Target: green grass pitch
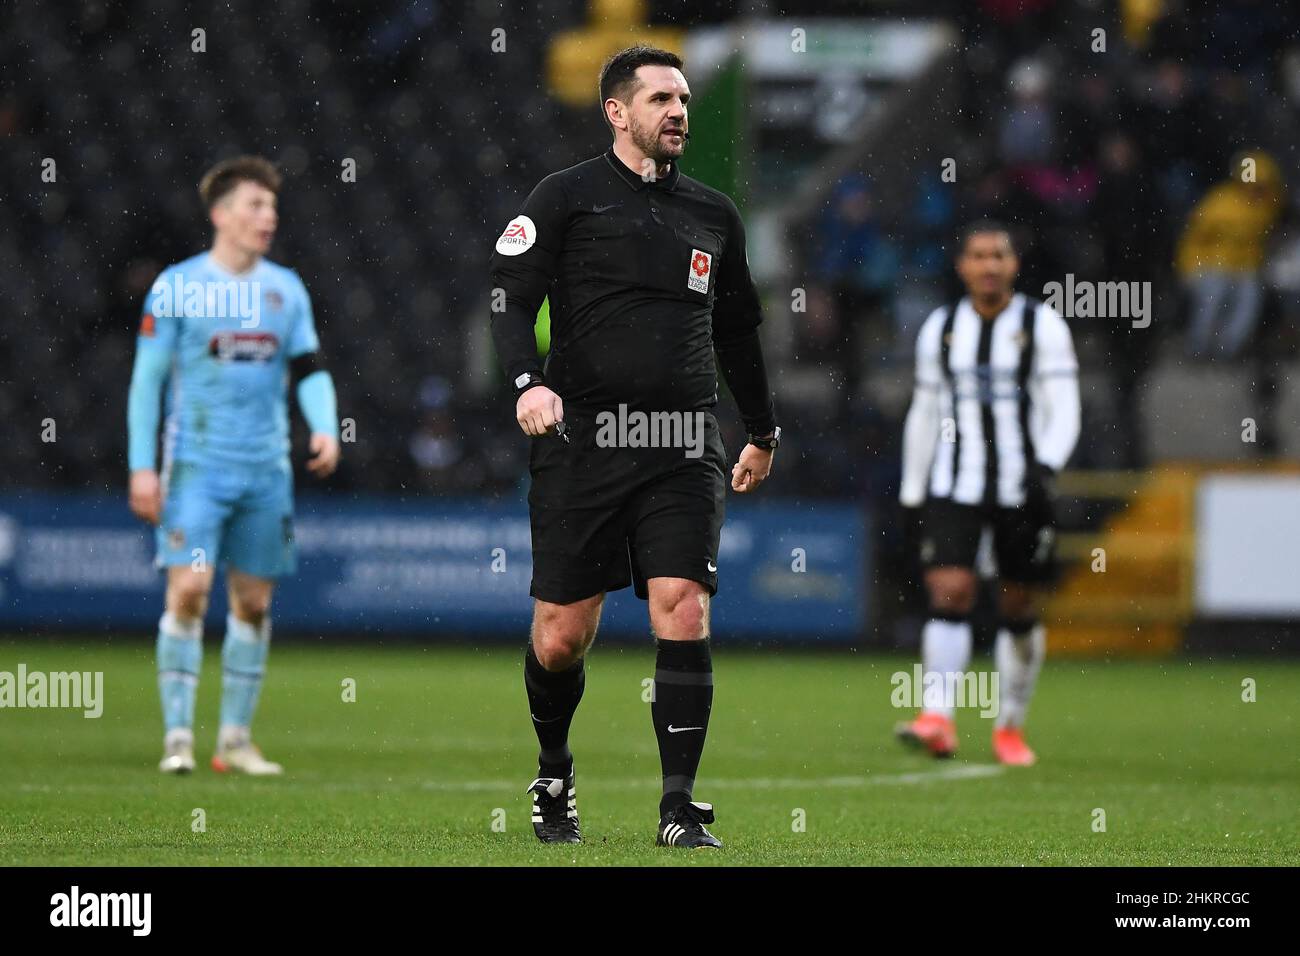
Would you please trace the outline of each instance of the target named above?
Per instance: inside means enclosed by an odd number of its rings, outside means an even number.
[[[902,749],[893,741],[890,675],[912,661],[859,653],[807,653],[714,647],[717,696],[696,798],[715,803],[724,850],[713,854],[655,849],[658,756],[642,682],[652,674],[652,646],[596,646],[589,659],[587,691],[572,732],[585,845],[543,848],[532,836],[525,787],[535,773],[535,747],[522,690],[522,654],[517,648],[280,645],[274,648],[254,736],[270,758],[284,762],[287,776],[269,781],[222,776],[209,770],[219,696],[219,639],[209,638],[198,708],[197,773],[178,779],[156,771],[161,745],[152,646],[136,639],[0,640],[0,671],[104,671],[104,714],[95,720],[70,710],[0,709],[0,864],[108,865],[317,864],[659,865],[772,864],[1244,865],[1300,863],[1300,664],[1263,661],[1114,663],[1048,660],[1031,716],[1029,739],[1041,757],[1035,769],[1001,770],[990,761],[990,723],[969,710],[961,715],[962,753],[944,763]],[[1257,702],[1242,702],[1242,680],[1256,680]],[[356,680],[356,702],[342,700],[344,679]],[[203,810],[206,831],[194,832],[195,809]],[[1097,809],[1105,813],[1105,832],[1094,831]]]

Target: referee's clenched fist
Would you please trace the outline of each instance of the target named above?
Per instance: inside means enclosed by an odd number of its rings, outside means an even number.
[[[748,443],[742,452],[738,461],[732,468],[732,489],[740,493],[746,493],[755,490],[766,480],[771,468],[774,450],[764,450]]]
[[[529,503],[532,536],[534,616],[525,664],[525,687],[540,748],[538,777],[532,784],[534,831],[543,842],[580,842],[575,781],[567,732],[585,687],[584,655],[595,636],[605,592],[631,585],[647,601],[658,654],[651,711],[660,751],[663,784],[657,840],[662,846],[719,847],[705,825],[713,821],[712,807],[692,800],[713,701],[708,602],[718,587],[719,544],[728,480],[736,493],[753,493],[768,477],[779,438],[758,331],[762,313],[746,259],[744,225],[731,198],[681,173],[678,163],[689,137],[688,106],[691,95],[677,55],[638,46],[614,55],[600,74],[601,106],[615,142],[606,153],[544,178],[498,237],[490,269],[495,298],[505,304],[491,316],[496,349],[516,396],[516,419],[531,442]],[[728,477],[727,458],[715,416],[719,370],[734,394],[749,436]],[[552,345],[544,366],[538,359],[533,328],[540,305],[549,296]]]
[[[536,437],[555,432],[553,427],[564,419],[563,402],[557,394],[545,386],[539,385],[526,391],[519,396],[516,406],[516,418],[525,435]]]

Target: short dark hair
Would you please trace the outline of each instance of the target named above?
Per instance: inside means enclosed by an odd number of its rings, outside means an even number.
[[[220,161],[205,173],[199,184],[199,194],[206,207],[210,209],[243,181],[252,181],[278,194],[282,183],[282,176],[273,163],[261,156],[245,155]]]
[[[1009,226],[1003,222],[992,218],[982,218],[969,223],[964,228],[960,234],[956,254],[961,255],[965,250],[971,238],[977,235],[1001,233],[1007,236],[1009,246],[1013,254],[1017,254],[1015,237]]]
[[[605,113],[604,104],[611,97],[626,103],[631,101],[641,83],[635,74],[639,67],[646,65],[666,66],[681,69],[684,61],[677,55],[669,51],[642,45],[638,45],[621,50],[610,57],[602,67],[599,80],[600,109],[607,126],[612,127]]]

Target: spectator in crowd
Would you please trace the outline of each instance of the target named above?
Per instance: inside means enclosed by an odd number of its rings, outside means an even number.
[[[1223,159],[1214,152],[1218,143],[1207,141],[1201,128],[1203,121],[1193,98],[1193,77],[1189,68],[1178,60],[1166,59],[1158,62],[1151,69],[1142,71],[1137,81],[1137,110],[1129,126],[1140,139],[1138,144],[1144,156],[1150,158],[1161,157],[1160,163],[1149,163],[1148,170],[1158,186],[1161,205],[1167,214],[1181,215],[1193,202],[1197,183],[1220,165]]]
[[[1259,318],[1262,302],[1261,268],[1264,260],[1266,238],[1279,217],[1283,186],[1277,164],[1266,154],[1259,152],[1240,156],[1233,162],[1233,177],[1213,187],[1194,208],[1178,245],[1176,265],[1189,297],[1189,324],[1185,348],[1192,357],[1236,357],[1251,339]]]
[[[1097,194],[1087,217],[1098,228],[1101,258],[1093,278],[1099,281],[1148,282],[1153,289],[1163,287],[1173,242],[1156,198],[1157,187],[1145,173],[1150,167],[1130,133],[1116,129],[1103,137],[1100,146],[1100,164]],[[1114,394],[1110,423],[1114,464],[1136,469],[1142,465],[1143,416],[1125,413],[1140,403],[1140,386],[1154,356],[1157,333],[1146,327],[1134,329],[1131,322],[1122,318],[1103,321],[1096,330],[1105,346]]]
[[[1004,165],[1011,167],[1031,167],[1045,165],[1053,159],[1056,143],[1056,116],[1048,97],[1051,81],[1051,74],[1046,64],[1038,58],[1027,58],[1015,64],[1009,74],[1008,81],[1011,102],[1001,119],[998,136],[999,157]]]
[[[880,228],[867,180],[859,175],[847,175],[837,183],[828,208],[819,226],[811,268],[814,280],[833,295],[833,319],[824,327],[824,342],[833,343],[830,352],[845,378],[844,399],[849,402],[857,395],[861,376],[864,347],[889,326],[885,313],[899,264],[899,256]],[[879,351],[879,342],[870,342],[874,351]]]
[[[440,376],[428,376],[421,384],[419,391],[419,403],[423,413],[419,426],[409,440],[410,455],[418,470],[420,483],[425,490],[435,493],[450,493],[463,490],[462,474],[467,458],[467,452],[461,432],[450,414],[452,392],[450,383]]]

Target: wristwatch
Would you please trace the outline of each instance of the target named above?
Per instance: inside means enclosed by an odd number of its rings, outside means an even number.
[[[780,443],[782,432],[780,427],[776,426],[771,436],[766,438],[757,436],[751,434],[747,436],[748,443],[753,445],[758,448],[771,451],[776,449]]]
[[[513,382],[516,398],[525,391],[533,387],[544,384],[544,378],[539,372],[524,372],[515,378]]]

